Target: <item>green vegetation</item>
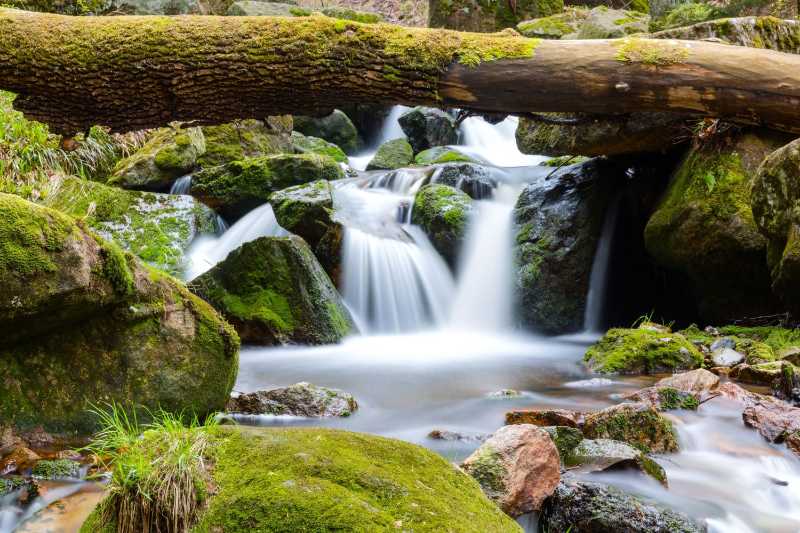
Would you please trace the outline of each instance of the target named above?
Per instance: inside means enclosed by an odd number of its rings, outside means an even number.
[[[587,416],[583,430],[587,438],[596,439],[610,439],[624,442],[640,450],[644,453],[653,453],[674,452],[678,450],[678,442],[672,423],[652,407],[641,404],[621,404]]]
[[[451,148],[440,146],[436,146],[423,151],[417,154],[414,160],[416,165],[430,165],[457,162],[461,162],[476,163],[473,159],[457,150]]]
[[[78,478],[80,470],[80,464],[75,461],[67,459],[57,459],[55,460],[44,460],[37,462],[31,472],[32,476],[36,478],[50,480],[68,478]]]
[[[413,150],[409,142],[404,138],[399,138],[384,142],[379,148],[375,155],[368,165],[366,170],[391,170],[409,166],[414,162],[414,157]]]
[[[659,401],[661,410],[672,410],[676,409],[697,410],[699,403],[696,397],[691,394],[669,387],[662,387],[658,389]]]
[[[688,59],[690,54],[689,50],[685,45],[668,42],[660,42],[651,40],[647,40],[636,37],[629,37],[622,40],[618,46],[615,60],[626,63],[638,63],[651,66],[662,67],[684,62]]]

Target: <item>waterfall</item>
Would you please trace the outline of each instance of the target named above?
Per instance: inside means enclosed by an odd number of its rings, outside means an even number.
[[[192,175],[190,174],[179,178],[174,181],[168,194],[181,195],[189,194],[191,188],[192,182]]]
[[[254,209],[217,237],[209,236],[198,237],[193,243],[188,255],[188,264],[184,276],[185,280],[191,280],[205,272],[221,261],[225,259],[229,253],[245,243],[263,236],[279,236],[287,234],[279,225],[270,204],[264,204],[258,208]]]
[[[389,114],[385,120],[378,137],[371,143],[369,148],[357,155],[349,157],[349,162],[351,167],[357,170],[363,171],[374,156],[380,146],[387,141],[399,138],[404,138],[405,134],[399,124],[398,120],[402,114],[411,108],[405,106],[397,105],[392,107]]]
[[[589,288],[587,296],[584,318],[584,331],[589,332],[599,332],[603,325],[603,312],[605,304],[608,281],[609,266],[614,234],[621,200],[618,195],[609,203],[591,269]]]
[[[463,146],[455,147],[460,151],[477,159],[499,167],[512,167],[537,165],[548,158],[543,156],[522,154],[517,147],[515,134],[519,118],[510,116],[499,123],[494,125],[487,122],[480,117],[469,117],[462,122],[460,129]]]

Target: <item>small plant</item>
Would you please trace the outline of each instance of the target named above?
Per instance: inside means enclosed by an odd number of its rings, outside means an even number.
[[[689,56],[689,51],[684,45],[666,42],[658,42],[645,40],[637,37],[630,37],[621,41],[615,56],[615,60],[627,63],[639,63],[654,66],[667,66],[683,62],[687,60]]]

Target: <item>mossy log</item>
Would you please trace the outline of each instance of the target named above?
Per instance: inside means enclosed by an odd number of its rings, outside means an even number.
[[[73,17],[0,9],[0,88],[18,93],[14,105],[30,118],[49,124],[54,131],[69,135],[100,123],[118,132],[158,126],[174,120],[210,124],[289,113],[317,114],[353,102],[460,107],[485,112],[517,113],[552,112],[623,113],[637,111],[672,111],[724,117],[732,121],[800,133],[800,56],[703,42],[641,39],[574,41],[543,41],[521,37],[514,32],[483,34],[360,23],[317,16],[299,18],[182,16],[178,17]]]

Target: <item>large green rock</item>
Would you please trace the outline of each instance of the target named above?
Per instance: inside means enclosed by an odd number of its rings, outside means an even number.
[[[340,276],[342,242],[344,233],[343,226],[334,219],[333,189],[329,181],[319,180],[311,183],[288,188],[272,194],[270,200],[277,220],[281,227],[292,233],[301,237],[306,241],[331,279],[337,284]]]
[[[544,17],[522,21],[515,28],[524,36],[534,38],[556,39],[567,38],[575,38],[582,23],[588,15],[589,10],[584,8],[566,7],[563,12]]]
[[[330,157],[313,154],[279,154],[235,161],[221,166],[204,169],[195,175],[192,184],[192,194],[230,220],[236,220],[251,210],[268,201],[270,195],[274,192],[288,187],[322,179],[329,180],[344,178],[344,172],[336,161]]]
[[[457,150],[452,148],[441,146],[437,146],[425,150],[417,154],[414,159],[415,165],[429,165],[450,163],[457,162],[476,163],[473,159]]]
[[[221,125],[201,127],[205,140],[205,153],[198,158],[198,165],[204,168],[220,165],[239,160],[290,151],[292,145],[290,135],[292,128],[292,117],[288,116],[269,117],[264,121],[249,119]]]
[[[800,21],[782,19],[768,16],[761,17],[725,18],[679,27],[658,32],[650,35],[655,38],[693,40],[714,39],[728,44],[773,50],[796,54],[800,53]],[[692,4],[696,6],[707,6],[710,4]]]
[[[414,155],[413,150],[409,142],[404,138],[399,138],[384,142],[378,149],[374,157],[367,165],[366,170],[393,170],[412,165],[414,161]]]
[[[361,145],[358,132],[349,117],[343,112],[339,110],[335,110],[329,115],[318,118],[314,117],[296,116],[294,119],[294,130],[305,135],[321,138],[338,146],[347,154],[353,154],[358,151]]]
[[[315,258],[310,248],[300,236],[284,237],[263,237],[247,243],[230,253],[226,259],[191,282],[191,290],[203,298],[222,313],[235,326],[244,342],[265,345],[293,343],[304,344],[321,344],[338,342],[353,329],[352,319],[327,275]]]
[[[392,531],[486,533],[522,532],[521,528],[483,495],[477,483],[438,454],[407,442],[370,435],[316,428],[275,429],[220,426],[190,430],[174,436],[160,432],[149,432],[116,462],[118,472],[126,466],[141,461],[152,466],[142,471],[131,490],[113,490],[83,525],[82,533],[116,531],[116,509],[123,508],[140,494],[135,487],[152,483],[164,461],[164,444],[183,437],[187,443],[206,442],[203,454],[214,491],[199,491],[200,502],[193,502],[196,516],[181,517],[191,525],[185,530],[198,533],[216,531],[231,533],[262,531],[338,531],[359,532]],[[186,487],[205,487],[206,480],[197,472],[197,482]],[[151,506],[158,510],[170,504],[155,498]],[[178,461],[177,452],[166,457],[170,464]]]
[[[295,4],[291,3],[268,2],[253,0],[238,0],[231,3],[225,14],[228,16],[271,16],[288,17],[293,16],[297,13],[305,16],[305,11],[300,10]]]
[[[130,189],[153,190],[166,190],[175,179],[189,173],[195,168],[198,159],[206,150],[205,138],[201,129],[196,127],[186,129],[164,128],[152,136],[145,145],[130,156],[118,162],[108,183]]]
[[[591,439],[609,439],[626,443],[646,453],[662,453],[679,451],[677,437],[671,422],[657,411],[653,406],[645,403],[622,403],[587,415],[584,422],[583,431],[586,436]]]
[[[561,12],[565,6],[563,0],[524,0],[513,3],[505,2],[495,2],[488,0],[429,0],[429,27],[454,29],[463,31],[480,32],[493,32],[508,28],[514,28],[520,21],[549,16]]]
[[[433,246],[451,266],[455,266],[465,235],[472,207],[472,200],[467,194],[450,186],[438,184],[431,184],[423,187],[417,192],[412,210],[411,222],[420,226],[429,238]]]
[[[800,189],[797,178],[800,173],[800,142],[796,140],[769,154],[760,166],[752,185],[751,204],[756,223],[761,231],[768,240],[768,250],[767,259],[770,270],[773,290],[785,304],[795,310],[800,309],[798,297],[800,293]]]
[[[341,163],[348,163],[348,156],[336,145],[325,140],[317,137],[306,136],[298,132],[293,131],[291,135],[292,148],[295,153],[310,153],[328,156]]]
[[[584,358],[591,371],[601,373],[646,374],[694,369],[702,365],[703,357],[693,343],[680,333],[672,333],[666,328],[652,326],[646,323],[635,329],[616,328],[609,330],[599,341],[588,349]]]
[[[24,184],[11,180],[0,179],[0,191],[16,194],[79,219],[95,232],[108,240],[112,240],[144,261],[162,270],[175,274],[180,273],[185,265],[186,253],[193,239],[201,233],[213,233],[216,228],[215,214],[207,207],[191,197],[125,190],[73,177],[54,177],[48,180],[30,181]]]
[[[577,37],[579,39],[605,39],[620,38],[628,35],[647,32],[650,18],[647,14],[635,11],[610,9],[605,6],[599,6],[590,10],[585,19],[581,24]]]
[[[647,224],[644,234],[647,251],[663,267],[687,275],[691,281],[701,318],[709,322],[723,323],[742,316],[754,316],[776,310],[766,260],[767,241],[757,227],[751,209],[750,192],[757,168],[766,155],[787,141],[787,135],[763,131],[735,134],[726,145],[692,148],[676,172]]]
[[[40,426],[47,432],[85,435],[94,430],[97,419],[86,410],[105,401],[202,415],[224,408],[238,370],[238,336],[209,306],[171,278],[146,267],[131,256],[87,231],[82,224],[55,210],[39,206],[12,195],[0,194],[0,332],[0,371],[4,377],[0,389],[0,420],[22,433]]]

